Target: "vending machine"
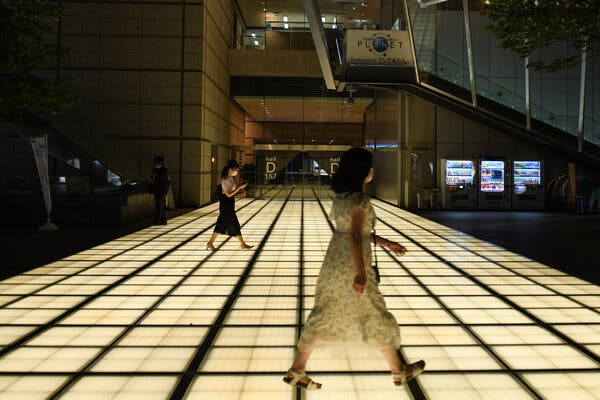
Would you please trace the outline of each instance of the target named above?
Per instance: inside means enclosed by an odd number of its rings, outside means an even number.
[[[513,209],[545,209],[545,190],[542,184],[543,180],[543,161],[514,161],[513,166]]]
[[[447,160],[441,159],[441,187],[443,208],[448,209],[477,209],[476,162],[472,160]]]
[[[509,164],[505,160],[495,159],[488,159],[486,160],[480,160],[480,165],[479,204],[479,209],[510,209],[511,196],[510,195],[510,179],[509,181],[510,172],[508,168]]]

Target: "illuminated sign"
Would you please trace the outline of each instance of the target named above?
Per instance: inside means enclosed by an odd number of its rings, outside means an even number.
[[[346,62],[352,64],[395,65],[410,67],[414,66],[414,62],[410,46],[409,36],[407,31],[384,31],[362,30],[347,30],[345,39],[346,53]]]

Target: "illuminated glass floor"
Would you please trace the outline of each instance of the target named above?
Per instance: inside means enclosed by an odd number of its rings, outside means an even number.
[[[171,220],[165,227],[152,227],[0,282],[0,399],[134,399],[369,399],[600,399],[600,288],[513,253],[376,200],[377,233],[405,244],[409,252],[402,258],[377,250],[382,276],[381,288],[389,308],[400,324],[405,359],[425,358],[428,371],[407,387],[394,387],[379,352],[368,348],[316,350],[308,366],[313,376],[325,385],[322,391],[305,393],[281,383],[281,377],[290,364],[301,325],[312,305],[317,274],[332,232],[326,216],[332,202],[325,191],[319,200],[308,187],[282,190],[281,195],[263,199],[245,199],[238,202],[238,213],[246,240],[257,246],[250,252],[239,252],[237,240],[218,239],[219,250],[213,254],[203,249],[216,221],[217,205],[212,205]]]

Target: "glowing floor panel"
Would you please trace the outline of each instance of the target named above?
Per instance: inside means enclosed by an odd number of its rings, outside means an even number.
[[[256,247],[242,253],[236,239],[218,238],[218,252],[211,253],[204,249],[216,221],[218,206],[213,204],[169,221],[167,226],[151,227],[0,282],[0,399],[109,399],[358,399],[600,399],[600,287],[568,275],[514,253],[376,200],[377,234],[406,245],[408,253],[400,258],[378,248],[381,287],[389,309],[399,322],[402,338],[402,356],[408,360],[426,359],[427,371],[409,386],[395,387],[377,350],[368,347],[317,349],[309,363],[310,374],[325,385],[319,392],[302,392],[285,385],[280,378],[291,363],[298,333],[313,304],[316,279],[333,229],[327,220],[332,198],[323,190],[319,199],[309,187],[281,188],[278,196],[261,199],[243,199],[236,204],[245,239]]]

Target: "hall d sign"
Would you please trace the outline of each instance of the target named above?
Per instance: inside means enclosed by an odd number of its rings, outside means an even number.
[[[411,50],[408,33],[407,31],[367,30],[347,30],[345,38],[346,54],[346,63],[351,64],[392,65],[407,67],[414,66],[414,61]]]

